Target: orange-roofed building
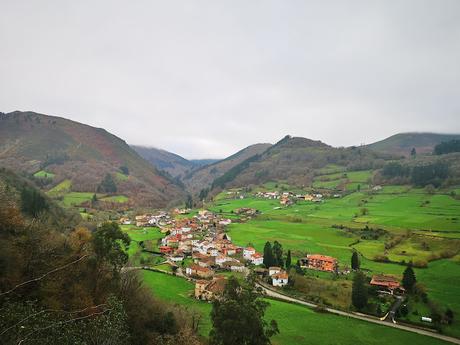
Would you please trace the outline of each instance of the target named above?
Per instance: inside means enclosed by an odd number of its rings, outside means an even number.
[[[338,266],[337,263],[337,259],[332,257],[319,254],[310,254],[312,255],[307,255],[307,268],[312,269],[332,272],[336,271]]]
[[[392,294],[394,290],[399,290],[404,291],[404,287],[401,287],[400,282],[394,277],[386,275],[374,275],[371,280],[370,285],[376,286],[380,288],[389,290]]]

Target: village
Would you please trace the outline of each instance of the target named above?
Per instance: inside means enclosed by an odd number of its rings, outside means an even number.
[[[288,271],[276,266],[265,267],[263,255],[250,246],[238,246],[233,243],[225,227],[232,223],[231,219],[223,217],[208,210],[199,210],[197,214],[191,217],[186,216],[192,211],[188,209],[175,209],[170,213],[163,211],[156,214],[145,214],[136,216],[133,221],[126,217],[122,217],[119,222],[125,225],[134,224],[138,227],[158,227],[164,236],[158,245],[158,252],[172,268],[175,274],[179,275],[195,283],[194,297],[200,300],[211,301],[222,292],[225,286],[226,277],[225,272],[232,272],[244,277],[252,272],[256,274],[261,282],[269,283],[273,289],[281,288],[289,284],[289,275]],[[344,275],[351,273],[347,266],[339,270],[339,261],[335,258],[324,254],[314,253],[298,259],[298,263],[301,269],[327,272]],[[258,192],[254,196],[260,198],[274,199],[278,200],[282,206],[287,207],[294,203],[296,199],[306,200],[312,202],[323,202],[323,194],[316,194],[298,195],[288,192]],[[391,276],[374,275],[369,285],[375,286],[381,294],[402,294],[404,290],[398,280]],[[233,210],[235,214],[240,216],[239,221],[246,221],[260,213],[256,209],[245,207]],[[341,195],[330,195],[335,198]]]

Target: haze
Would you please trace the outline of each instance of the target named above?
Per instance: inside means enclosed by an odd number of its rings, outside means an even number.
[[[336,147],[372,142],[403,131],[460,132],[460,1],[245,1],[16,1],[0,1],[0,111],[27,110],[64,117],[106,129],[130,143],[163,148],[190,158],[224,157],[248,145],[259,142],[275,142],[287,134],[319,139]]]

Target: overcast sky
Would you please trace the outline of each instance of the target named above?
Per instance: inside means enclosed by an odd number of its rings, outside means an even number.
[[[163,148],[190,158],[224,157],[248,145],[259,142],[276,142],[287,134],[317,139],[335,146],[345,146],[372,142],[402,131],[460,132],[460,0],[308,1],[229,0],[105,1],[67,0],[45,1],[0,0],[0,111],[30,110],[64,117],[106,129],[131,143]]]

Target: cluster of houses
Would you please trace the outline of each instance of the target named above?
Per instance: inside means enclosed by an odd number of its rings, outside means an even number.
[[[284,206],[288,206],[293,204],[296,200],[302,200],[314,202],[323,202],[323,194],[316,193],[312,194],[306,193],[308,194],[295,194],[291,192],[283,192],[281,193],[277,191],[268,192],[259,192],[255,194],[256,197],[268,199],[273,200],[279,200],[280,204]],[[340,197],[338,196],[334,195],[334,197]]]

